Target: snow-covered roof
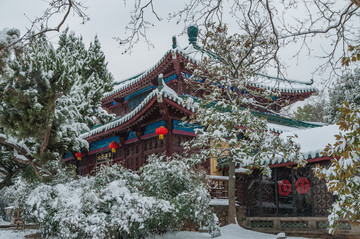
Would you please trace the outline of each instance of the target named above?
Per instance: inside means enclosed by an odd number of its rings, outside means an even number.
[[[204,54],[208,55],[212,53],[208,53],[199,46],[195,44],[190,44],[184,48],[181,48],[178,44],[174,49],[168,50],[158,62],[153,66],[143,72],[139,74],[129,78],[121,81],[115,82],[113,91],[104,94],[104,98],[108,97],[117,93],[135,84],[145,78],[155,70],[166,58],[170,53],[175,54],[173,53],[179,54],[191,62],[195,63],[195,64],[202,60]],[[312,86],[313,80],[307,81],[293,80],[275,77],[262,74],[257,74],[250,80],[249,85],[258,88],[289,93],[298,93],[315,92],[318,90]]]
[[[185,104],[183,99],[178,96],[176,92],[169,87],[164,83],[164,80],[162,80],[162,84],[163,88],[161,90],[157,89],[154,89],[139,105],[130,112],[129,113],[110,122],[104,125],[103,125],[81,135],[79,136],[82,138],[87,138],[93,135],[98,134],[102,132],[110,130],[123,124],[130,120],[132,118],[144,108],[155,97],[159,98],[158,99],[162,97],[167,98],[175,102],[185,108],[191,111],[194,111],[194,108],[189,106]]]
[[[268,122],[267,125],[268,130],[273,131],[279,133],[290,132],[294,132],[304,129],[302,128],[293,127],[282,125],[271,123]]]
[[[291,136],[296,134],[298,136],[294,140],[300,147],[300,151],[302,155],[303,155],[305,159],[320,157],[322,152],[328,144],[335,144],[335,135],[339,133],[339,125],[329,125],[327,126],[320,127],[314,128],[301,130],[294,132],[288,132],[280,134],[280,137],[284,137]]]
[[[256,74],[250,81],[249,85],[259,88],[268,90],[277,91],[288,93],[297,93],[316,92],[317,90],[315,87],[311,86],[311,85],[313,81],[305,82],[294,80],[279,78],[265,75],[261,74]]]
[[[154,66],[146,70],[142,73],[138,75],[132,77],[115,83],[113,91],[109,92],[104,94],[104,98],[105,98],[112,95],[117,93],[131,86],[145,78],[157,67],[163,62],[168,54],[174,50],[168,50],[163,56]]]
[[[268,90],[284,92],[289,93],[298,93],[315,92],[318,90],[312,86],[313,80],[307,81],[294,80],[275,77],[262,74],[257,74],[249,80],[249,85],[254,87],[263,89]],[[189,46],[183,49],[175,49],[180,53],[188,58],[190,61],[195,63],[201,61],[204,54],[208,54],[198,46],[190,44]]]

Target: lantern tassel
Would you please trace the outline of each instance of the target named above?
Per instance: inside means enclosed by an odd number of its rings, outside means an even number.
[[[78,159],[80,162],[81,158],[82,157],[77,157],[77,161]]]
[[[115,153],[116,151],[116,149],[114,148],[112,148],[112,153]]]
[[[159,137],[160,140],[163,140],[164,139],[164,135],[162,134],[160,134]]]

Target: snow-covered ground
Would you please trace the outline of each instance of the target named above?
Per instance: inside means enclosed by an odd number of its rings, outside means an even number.
[[[233,224],[232,225],[228,225],[221,228],[221,236],[215,239],[275,239],[278,237],[275,235],[262,233],[244,229],[237,225]],[[195,239],[209,239],[212,237],[206,233],[193,232],[181,231],[183,232],[172,233],[168,233],[164,235],[155,237],[157,239],[190,239],[188,238]],[[32,234],[36,233],[36,230],[32,230],[18,231],[10,229],[0,229],[0,239],[22,239],[26,235]],[[287,237],[287,239],[304,239],[306,238],[300,237]]]
[[[4,225],[9,224],[9,223],[5,221],[0,217],[0,225]]]
[[[25,238],[24,236],[36,233],[36,230],[27,230],[21,231],[23,230],[4,229],[0,229],[0,239],[21,239]]]
[[[0,228],[0,239],[20,239],[24,238],[25,235],[33,234],[36,233],[36,230],[26,230],[24,231],[20,230],[16,230],[10,229]],[[0,217],[0,225],[9,225],[9,222],[5,221]]]
[[[278,237],[275,235],[257,232],[249,230],[244,229],[239,226],[235,224],[230,224],[232,225],[228,225],[221,228],[221,236],[216,238],[217,239],[275,239]],[[209,239],[212,237],[207,233],[191,232],[183,231],[182,232],[172,233],[168,233],[164,235],[155,237],[157,239],[189,239],[187,238],[196,239]],[[306,238],[300,237],[287,237],[287,239],[304,239]]]

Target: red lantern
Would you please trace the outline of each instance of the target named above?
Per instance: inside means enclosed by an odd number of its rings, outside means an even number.
[[[164,134],[165,136],[168,132],[168,131],[165,127],[161,126],[160,127],[156,129],[156,134],[160,135],[159,136],[159,139],[162,139],[160,140],[164,139]]]
[[[77,160],[81,160],[84,155],[85,154],[81,152],[77,152],[76,154],[75,152],[75,158],[76,156]]]
[[[112,150],[113,153],[115,153],[117,148],[119,148],[119,144],[116,142],[114,141],[110,143],[109,146]]]

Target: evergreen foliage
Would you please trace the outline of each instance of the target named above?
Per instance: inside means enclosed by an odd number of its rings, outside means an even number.
[[[315,172],[317,176],[326,180],[328,190],[337,196],[331,210],[328,219],[330,226],[330,232],[335,233],[338,222],[347,218],[352,223],[356,225],[360,225],[360,139],[360,109],[358,105],[345,103],[341,109],[342,117],[338,123],[340,131],[338,135],[335,135],[337,141],[332,145],[328,145],[322,154],[333,157],[331,160],[332,164],[327,168],[315,167]]]
[[[62,238],[143,238],[168,231],[181,229],[186,218],[194,224],[208,227],[210,233],[214,236],[220,234],[216,216],[212,213],[209,204],[210,197],[202,174],[197,173],[189,168],[186,163],[177,158],[171,161],[151,156],[149,162],[143,170],[140,177],[137,173],[126,169],[119,165],[103,166],[97,171],[95,176],[73,178],[71,174],[60,166],[53,163],[47,165],[47,170],[57,170],[57,177],[48,182],[37,182],[27,183],[21,176],[17,179],[15,184],[2,192],[13,202],[15,207],[21,206],[27,221],[32,220],[39,223],[41,232],[43,237]],[[193,188],[193,191],[186,191]]]
[[[174,155],[170,158],[158,157],[153,155],[149,157],[147,163],[141,170],[141,176],[142,189],[146,196],[154,197],[158,199],[162,199],[171,202],[175,209],[175,216],[171,218],[160,218],[164,220],[160,224],[160,232],[170,227],[180,229],[185,226],[192,226],[197,225],[207,229],[212,236],[218,236],[220,233],[216,217],[213,213],[209,205],[211,199],[208,190],[208,185],[205,176],[205,172],[197,172],[178,155]]]
[[[66,151],[78,151],[82,148],[88,147],[88,143],[78,137],[83,131],[88,130],[99,122],[105,122],[113,118],[101,106],[102,95],[112,89],[113,79],[112,75],[108,72],[104,54],[101,49],[97,36],[87,49],[80,37],[76,37],[74,33],[64,30],[59,39],[59,46],[55,49],[45,36],[40,36],[16,54],[12,54],[12,59],[8,60],[1,73],[0,90],[0,126],[3,131],[1,135],[2,142],[15,149],[14,159],[22,163],[31,164],[35,168],[49,160],[59,160]]]
[[[353,72],[346,74],[340,78],[333,84],[333,88],[329,90],[329,102],[325,108],[324,118],[326,122],[331,124],[339,122],[340,118],[341,118],[342,114],[339,110],[342,106],[345,101],[349,103],[349,104],[353,104],[360,107],[360,68],[356,68]]]
[[[326,103],[323,100],[322,102],[318,102],[314,104],[307,104],[302,107],[298,107],[295,113],[294,118],[294,119],[302,121],[317,122],[324,122],[324,108]]]

